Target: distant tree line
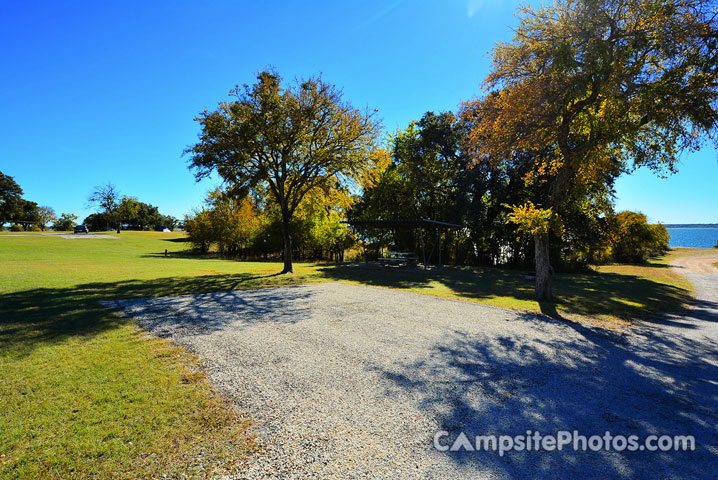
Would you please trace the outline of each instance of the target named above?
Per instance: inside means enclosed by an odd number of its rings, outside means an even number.
[[[666,228],[709,228],[713,229],[718,228],[718,223],[704,223],[702,224],[665,224]]]
[[[119,233],[122,229],[129,230],[152,230],[163,226],[172,230],[179,226],[179,220],[172,216],[160,214],[158,207],[139,201],[138,198],[122,195],[119,191],[111,182],[94,188],[89,198],[90,204],[95,206],[99,211],[85,218],[84,223],[90,231],[102,231],[114,229]]]
[[[111,183],[94,189],[90,197],[90,203],[98,207],[100,211],[87,217],[84,222],[90,230],[98,231],[113,228],[121,228],[133,230],[148,230],[160,227],[174,229],[179,226],[179,221],[175,217],[161,214],[157,207],[140,201],[133,197],[120,196],[119,192]],[[9,222],[11,231],[44,231],[50,228],[56,231],[71,231],[77,224],[78,216],[70,213],[63,213],[58,217],[54,209],[48,206],[40,206],[36,203],[22,198],[23,191],[13,177],[0,172],[0,228]]]

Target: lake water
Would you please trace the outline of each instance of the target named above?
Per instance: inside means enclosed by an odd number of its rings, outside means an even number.
[[[670,242],[670,247],[680,247],[709,248],[714,247],[718,241],[718,228],[667,228],[671,237]]]

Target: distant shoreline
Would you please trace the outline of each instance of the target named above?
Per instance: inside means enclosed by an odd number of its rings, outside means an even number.
[[[713,223],[715,224],[665,224],[663,225],[667,228],[718,228],[718,223]]]

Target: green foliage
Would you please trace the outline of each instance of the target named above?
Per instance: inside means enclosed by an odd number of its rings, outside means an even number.
[[[661,224],[652,225],[647,223],[647,217],[643,214],[624,210],[611,219],[614,229],[611,244],[613,259],[618,262],[641,263],[646,262],[648,258],[664,254],[669,250],[669,244],[670,236],[665,226]]]
[[[233,197],[218,189],[210,192],[207,201],[207,207],[195,211],[185,218],[185,228],[193,247],[203,253],[208,252],[212,245],[216,244],[219,252],[231,256],[235,256],[241,253],[246,253],[259,231],[261,221],[251,198],[246,196],[238,201]]]
[[[214,248],[223,255],[249,257],[275,255],[282,250],[282,219],[277,206],[271,202],[261,209],[252,197],[247,196],[237,201],[225,191],[218,189],[210,192],[203,208],[196,210],[185,218],[185,227],[193,247],[204,254]],[[301,258],[324,258],[325,254],[336,260],[341,260],[345,250],[354,244],[354,237],[345,224],[341,223],[343,219],[343,206],[350,198],[336,191],[328,193],[317,190],[308,194],[294,215],[291,225],[295,255]]]
[[[95,231],[106,230],[110,227],[121,228],[132,230],[150,230],[159,226],[165,226],[171,229],[176,228],[179,222],[175,217],[160,214],[158,207],[139,201],[136,197],[120,196],[119,190],[113,184],[109,183],[103,186],[95,187],[90,198],[90,203],[98,207],[100,211],[87,217],[83,222],[89,229]]]
[[[16,201],[14,210],[11,214],[10,219],[11,222],[32,222],[30,223],[23,223],[24,229],[30,228],[30,225],[37,225],[40,221],[40,216],[37,203],[20,198]]]
[[[140,209],[140,204],[137,198],[133,197],[123,196],[117,205],[116,209],[117,217],[121,223],[129,223],[136,219]]]
[[[391,150],[392,162],[383,169],[376,180],[365,192],[361,204],[354,208],[354,214],[374,218],[426,218],[448,221],[455,220],[456,212],[452,208],[456,201],[458,183],[463,166],[460,157],[460,151],[463,135],[462,126],[451,112],[436,114],[427,111],[418,122],[411,122],[408,128],[398,132],[392,137]]]
[[[57,219],[54,209],[48,206],[42,206],[37,208],[37,214],[39,221],[38,226],[41,231],[44,231],[47,226],[51,223],[56,221]]]
[[[343,260],[344,251],[354,246],[355,240],[352,234],[349,230],[346,224],[341,223],[342,219],[338,214],[334,213],[329,215],[320,223],[316,225],[311,232],[316,244],[323,252],[327,252],[331,258],[335,256],[337,260]]]
[[[224,254],[235,255],[248,248],[258,227],[257,212],[251,198],[247,196],[238,200],[218,189],[210,193],[208,200],[209,210],[209,218],[213,228],[214,237],[218,244],[219,251]]]
[[[173,231],[178,225],[179,221],[174,217],[160,213],[158,207],[139,201],[137,201],[136,208],[132,217],[126,219],[124,223],[125,229],[134,230],[150,230],[163,225]]]
[[[307,196],[296,213],[297,225],[293,228],[295,232],[299,232],[298,239],[302,248],[310,257],[322,259],[328,256],[331,260],[342,261],[344,257],[344,251],[355,244],[355,238],[345,223],[341,223],[344,218],[346,207],[354,200],[340,192],[334,191],[327,192],[316,190]]]
[[[548,234],[551,230],[562,229],[559,218],[551,208],[546,209],[538,208],[530,201],[522,205],[513,206],[511,212],[508,217],[508,221],[517,225],[520,233],[531,237],[535,236]]]
[[[21,232],[23,231],[23,227],[19,224],[12,224],[10,228],[10,231],[13,232]]]
[[[351,217],[375,219],[422,218],[450,222],[460,221],[462,213],[457,207],[461,178],[466,165],[461,155],[461,147],[464,137],[464,127],[451,112],[438,113],[426,112],[419,121],[413,122],[405,129],[397,132],[391,138],[391,163],[380,169],[373,182],[367,185],[358,204],[351,208]],[[418,245],[418,238],[412,230],[398,230],[393,232],[377,231],[366,232],[366,241],[373,241],[379,244],[392,243],[396,248],[413,249]]]
[[[77,224],[76,220],[79,219],[77,215],[65,213],[62,213],[60,217],[56,221],[53,226],[54,230],[59,231],[71,231]]]
[[[188,237],[194,248],[198,250],[202,253],[208,252],[212,244],[216,241],[217,237],[211,211],[205,207],[194,211],[190,214],[185,216],[184,224]]]
[[[90,231],[105,231],[112,228],[114,226],[113,219],[109,218],[105,213],[95,213],[90,215],[84,219],[83,224],[87,226]]]
[[[21,198],[23,191],[21,187],[16,183],[13,177],[4,174],[0,171],[0,226],[13,219],[18,208],[18,203]]]
[[[42,230],[54,218],[54,211],[48,207],[38,207],[37,203],[26,200],[22,198],[23,190],[15,181],[13,177],[0,172],[0,227],[6,223],[23,222],[32,222],[39,225]]]
[[[638,166],[646,166],[663,175],[674,171],[681,152],[698,149],[707,137],[717,141],[718,111],[718,17],[715,13],[715,3],[698,0],[627,1],[621,0],[558,0],[549,5],[520,7],[520,24],[512,42],[497,44],[493,52],[493,65],[484,85],[489,94],[464,106],[463,119],[471,126],[466,147],[470,157],[490,168],[501,168],[518,156],[529,154],[533,166],[524,178],[526,187],[541,192],[536,202],[563,216],[565,211],[596,219],[609,212],[613,194],[613,183],[620,174]],[[537,249],[536,271],[549,269],[549,249]],[[592,226],[579,221],[565,221],[583,235],[601,221],[597,219]],[[540,273],[538,278],[550,278]]]
[[[199,180],[216,171],[229,187],[232,195],[239,199],[253,189],[270,192],[281,214],[284,242],[285,272],[292,272],[292,250],[291,221],[297,208],[308,193],[315,189],[346,189],[358,183],[370,166],[380,127],[379,122],[374,119],[375,112],[357,110],[343,100],[341,91],[317,77],[297,81],[288,87],[282,87],[280,75],[270,70],[258,73],[255,85],[238,86],[230,93],[237,99],[232,102],[222,102],[214,112],[204,111],[197,118],[201,126],[200,141],[186,150],[191,156],[190,165]]]

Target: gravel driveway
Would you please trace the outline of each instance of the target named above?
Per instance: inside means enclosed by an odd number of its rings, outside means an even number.
[[[203,358],[211,381],[254,419],[263,450],[249,459],[245,478],[715,478],[718,467],[718,275],[707,272],[696,278],[701,302],[690,317],[673,317],[639,327],[629,334],[619,334],[503,309],[392,290],[336,283],[117,302],[157,335],[170,338]],[[519,435],[529,430],[546,434],[575,429],[587,437],[609,431],[614,435],[695,435],[695,452],[600,452],[566,450],[550,452],[441,452],[433,448],[435,432],[448,430],[450,444],[462,430],[471,439],[477,435]]]

